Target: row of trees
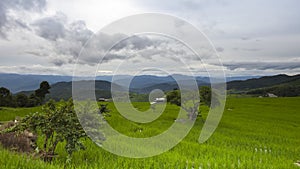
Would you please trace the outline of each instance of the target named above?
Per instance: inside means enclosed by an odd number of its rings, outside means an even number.
[[[174,89],[174,90],[167,93],[166,98],[167,96],[167,101],[178,106],[179,106],[187,112],[187,115],[189,120],[193,120],[197,118],[198,117],[202,117],[202,115],[199,109],[200,103],[196,97],[195,93],[192,91],[188,91],[183,93],[188,94],[185,98],[187,100],[185,100],[181,97],[181,93],[180,90]],[[211,104],[212,92],[210,87],[204,86],[200,88],[199,93],[200,97],[200,101],[205,105],[210,106]]]
[[[202,103],[208,106],[210,106],[211,102],[211,97],[212,97],[211,93],[211,88],[207,86],[202,86],[199,90],[200,99]],[[167,93],[167,98],[168,102],[171,102],[169,103],[174,104],[178,106],[181,106],[181,95],[180,90],[176,89],[174,89],[174,90]]]
[[[40,88],[34,91],[34,93],[33,93],[28,96],[26,94],[22,93],[15,95],[12,94],[9,89],[2,87],[0,89],[0,106],[9,107],[32,107],[37,106],[42,104],[45,98],[46,94],[50,93],[49,92],[50,86],[48,82],[46,81],[44,81],[40,83]]]

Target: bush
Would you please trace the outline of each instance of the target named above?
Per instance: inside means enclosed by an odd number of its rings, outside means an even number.
[[[67,102],[62,102],[61,104],[57,104],[52,100],[44,105],[42,113],[37,112],[31,115],[26,116],[16,127],[11,130],[14,131],[24,131],[28,129],[33,132],[38,134],[38,136],[44,138],[43,145],[39,147],[41,154],[42,158],[46,161],[51,161],[56,155],[55,151],[58,144],[62,142],[66,142],[65,149],[68,155],[68,159],[70,159],[73,152],[85,148],[80,139],[86,137],[86,135],[79,122],[73,107],[73,103],[71,99]]]

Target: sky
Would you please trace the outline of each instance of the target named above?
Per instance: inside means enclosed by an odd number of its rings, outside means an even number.
[[[182,19],[198,28],[212,43],[216,50],[227,76],[262,75],[287,74],[292,75],[300,73],[300,14],[299,9],[300,1],[296,0],[243,0],[239,1],[227,0],[174,0],[170,1],[152,0],[113,0],[109,1],[99,0],[66,0],[62,1],[56,0],[0,0],[0,73],[40,74],[72,75],[76,62],[82,75],[89,74],[92,67],[98,66],[97,75],[128,74],[143,74],[142,68],[147,69],[148,73],[160,74],[162,69],[166,69],[168,73],[185,74],[187,66],[195,73],[200,75],[205,70],[203,67],[215,69],[217,65],[213,63],[203,63],[196,57],[190,49],[178,40],[163,36],[149,35],[132,36],[115,45],[99,66],[99,55],[105,53],[105,48],[117,40],[127,36],[121,33],[112,35],[101,34],[102,41],[97,43],[93,49],[85,46],[86,42],[92,37],[96,37],[101,29],[113,22],[128,16],[144,13],[159,13],[171,15]],[[90,50],[89,56],[77,62],[78,57],[83,47]],[[200,57],[210,56],[208,50],[204,50]],[[181,58],[185,61],[185,65],[179,63]],[[163,28],[164,24],[155,26]]]

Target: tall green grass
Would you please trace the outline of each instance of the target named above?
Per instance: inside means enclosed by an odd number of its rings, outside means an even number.
[[[20,116],[18,117],[23,117],[28,114],[33,113],[40,111],[41,111],[41,107],[39,106],[40,107],[26,108],[14,108],[4,107],[0,107],[0,121],[6,121],[13,120],[16,118],[14,117]]]
[[[300,159],[300,98],[236,98],[232,97],[227,100],[225,111],[221,121],[217,129],[210,139],[202,145],[197,142],[203,124],[201,120],[197,120],[195,125],[185,139],[172,149],[160,155],[143,159],[132,159],[118,156],[105,151],[96,145],[89,139],[84,140],[87,150],[73,153],[73,158],[70,163],[66,163],[66,155],[63,144],[58,145],[58,153],[61,155],[50,164],[26,155],[12,152],[0,148],[0,168],[105,168],[130,168],[134,169],[141,168],[214,168],[238,168],[245,169],[245,168],[282,169],[297,168],[293,163]],[[117,112],[112,103],[107,106],[111,111],[111,117],[107,118],[109,124],[122,133],[134,137],[145,137],[155,135],[160,133],[167,129],[174,121],[174,119],[177,115],[178,107],[172,105],[168,105],[165,112],[156,120],[148,124],[133,123],[125,119]],[[9,115],[9,109],[0,110],[0,120],[3,121],[13,119],[15,114],[24,115],[30,111],[26,112],[21,109],[16,109],[15,112],[24,112],[24,114],[16,113]],[[150,106],[146,103],[135,103],[134,105],[140,110],[146,110]],[[208,107],[201,107],[206,118]],[[33,108],[32,111],[36,111],[40,108]]]

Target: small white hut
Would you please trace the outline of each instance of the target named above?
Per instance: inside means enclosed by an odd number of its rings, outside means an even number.
[[[275,98],[279,96],[274,95],[276,94],[271,93],[267,93],[267,97],[270,97]]]

